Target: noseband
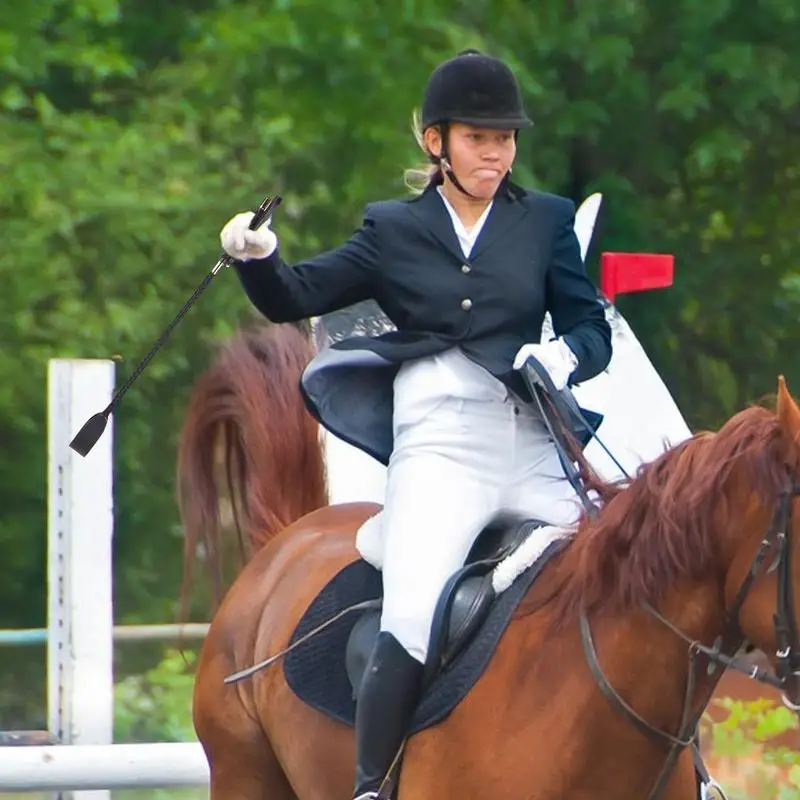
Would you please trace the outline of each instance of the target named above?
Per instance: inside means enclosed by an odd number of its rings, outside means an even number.
[[[794,602],[794,590],[791,578],[792,548],[791,526],[792,518],[792,502],[800,493],[800,485],[787,482],[787,487],[779,495],[771,524],[726,615],[725,629],[710,647],[690,638],[647,603],[644,609],[688,644],[689,668],[681,720],[677,734],[672,734],[652,726],[628,705],[612,687],[600,667],[588,619],[582,610],[580,614],[581,639],[588,665],[602,692],[616,709],[646,735],[670,746],[669,754],[649,798],[655,800],[664,789],[678,757],[684,748],[696,743],[699,721],[710,697],[692,714],[698,657],[705,655],[707,675],[713,674],[719,666],[733,669],[779,690],[785,706],[800,714],[800,636]],[[759,576],[771,574],[777,570],[777,603],[773,622],[777,641],[777,665],[774,673],[750,665],[734,656],[746,642],[739,625],[739,613],[754,583]],[[772,551],[775,555],[769,566],[764,569],[767,557]]]

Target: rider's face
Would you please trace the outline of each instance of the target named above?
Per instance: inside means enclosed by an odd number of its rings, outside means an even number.
[[[459,182],[473,196],[483,199],[491,199],[496,192],[501,181],[512,166],[516,153],[516,143],[513,129],[501,130],[457,123],[452,123],[449,127],[447,146],[450,164]],[[434,154],[441,153],[441,136],[437,130],[431,128],[428,133],[428,145]]]

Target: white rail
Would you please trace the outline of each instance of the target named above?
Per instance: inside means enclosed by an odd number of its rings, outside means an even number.
[[[204,786],[208,784],[208,768],[204,752],[198,743],[149,743],[135,744],[10,747],[0,748],[0,792],[27,791],[79,790],[83,792],[113,789],[170,788]]]

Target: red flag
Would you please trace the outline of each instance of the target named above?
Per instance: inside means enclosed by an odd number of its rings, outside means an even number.
[[[622,253],[604,252],[601,257],[601,290],[613,304],[616,295],[633,292],[644,291],[672,286],[674,273],[674,256],[665,254],[631,253]]]

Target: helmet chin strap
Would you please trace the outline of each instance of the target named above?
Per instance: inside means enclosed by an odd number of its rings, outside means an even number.
[[[480,198],[472,194],[465,189],[459,181],[446,157],[440,157],[439,163],[444,173],[450,180],[457,189],[465,195],[475,200],[482,200],[485,198]],[[498,186],[495,196],[506,186],[510,170],[503,178]]]
[[[465,195],[473,199],[478,200],[480,199],[466,190],[462,185],[455,174],[449,161],[446,157],[442,157],[439,161],[445,175],[447,176],[457,189]]]

